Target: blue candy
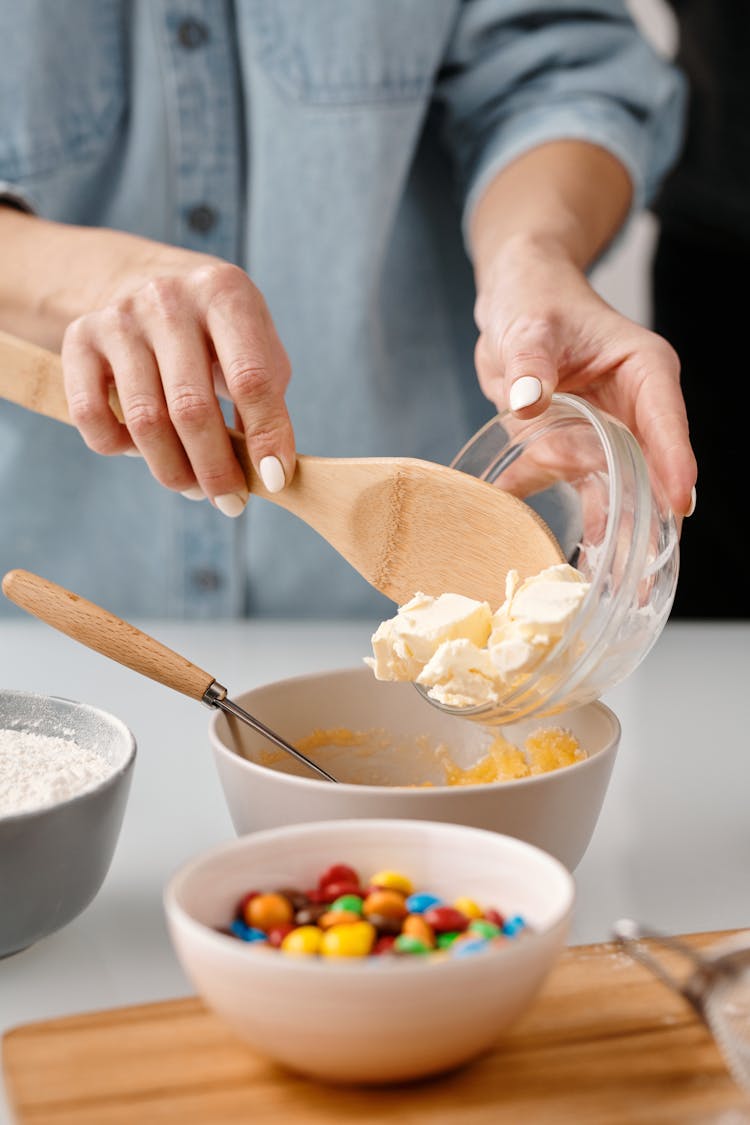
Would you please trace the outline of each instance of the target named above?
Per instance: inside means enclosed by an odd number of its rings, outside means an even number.
[[[480,952],[487,948],[489,942],[484,938],[478,936],[476,937],[456,940],[449,948],[451,956],[456,957],[469,956]]]
[[[526,924],[522,916],[516,915],[507,920],[503,925],[502,932],[506,937],[515,937],[519,932],[525,928]]]
[[[438,896],[425,892],[417,892],[406,898],[406,908],[410,914],[421,914],[432,907],[441,905],[442,901]]]
[[[259,929],[248,926],[240,920],[234,920],[230,926],[230,930],[234,935],[242,940],[249,942],[258,942],[267,940],[267,936],[265,932]]]

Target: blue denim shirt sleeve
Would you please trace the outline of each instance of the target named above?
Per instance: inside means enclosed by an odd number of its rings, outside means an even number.
[[[684,120],[685,92],[683,75],[637,33],[623,0],[578,0],[574,2],[530,3],[526,0],[465,0],[448,49],[436,94],[445,109],[444,135],[456,161],[463,198],[464,236],[475,204],[494,176],[515,158],[539,144],[561,139],[577,139],[599,145],[617,157],[628,171],[633,185],[632,215],[647,205],[680,150]]]

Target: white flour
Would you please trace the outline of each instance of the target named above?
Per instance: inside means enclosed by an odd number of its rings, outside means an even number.
[[[103,756],[68,739],[46,736],[20,730],[0,729],[0,817],[37,809],[63,801],[93,787],[113,772],[113,767]]]

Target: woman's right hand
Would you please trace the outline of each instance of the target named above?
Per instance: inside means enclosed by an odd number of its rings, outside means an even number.
[[[294,437],[284,398],[290,375],[289,361],[262,295],[244,271],[217,258],[134,238],[127,263],[106,286],[99,306],[69,323],[61,348],[66,396],[71,417],[90,449],[105,455],[141,453],[157,481],[193,499],[208,497],[226,516],[240,515],[249,496],[244,474],[233,452],[217,395],[217,387],[233,401],[237,424],[244,430],[251,461],[269,491],[280,491],[293,477],[295,462]],[[124,417],[121,423],[110,406],[108,393],[114,383]]]

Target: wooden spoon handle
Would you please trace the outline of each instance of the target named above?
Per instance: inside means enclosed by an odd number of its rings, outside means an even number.
[[[201,702],[207,689],[214,681],[214,677],[132,625],[91,602],[50,581],[24,570],[16,569],[5,574],[2,583],[3,594],[18,606],[75,640],[132,670]]]
[[[0,331],[0,396],[28,409],[71,425],[64,389],[61,361],[59,355],[10,334]]]
[[[31,411],[72,426],[65,394],[61,359],[59,355],[13,335],[0,331],[0,396]],[[243,469],[250,491],[271,498],[252,468],[243,433],[228,427],[228,434],[236,456]],[[123,415],[116,389],[112,387],[109,393],[109,403],[115,415],[122,421]]]

